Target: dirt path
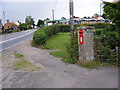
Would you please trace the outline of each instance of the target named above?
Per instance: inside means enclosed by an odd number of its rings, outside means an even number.
[[[62,62],[59,58],[56,58],[48,54],[50,50],[43,50],[35,48],[30,45],[30,40],[25,41],[25,42],[11,48],[7,49],[2,52],[3,60],[3,73],[2,82],[3,88],[117,88],[118,86],[118,68],[114,67],[100,67],[99,69],[95,69],[89,70],[91,69],[82,68],[79,66],[71,64],[66,64]],[[37,71],[32,72],[19,70],[13,70],[13,62],[17,61],[16,60],[12,54],[14,51],[18,53],[23,54],[25,59],[30,62],[39,67],[41,68]]]

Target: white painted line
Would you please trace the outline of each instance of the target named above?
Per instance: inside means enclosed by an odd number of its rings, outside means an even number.
[[[22,37],[27,35],[35,31],[36,30],[32,31],[28,33],[17,37],[7,40],[0,42],[1,43],[3,43],[9,41]]]

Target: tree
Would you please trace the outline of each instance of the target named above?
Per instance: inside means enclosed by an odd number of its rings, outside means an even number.
[[[120,1],[116,2],[111,2],[113,3],[109,2],[104,2],[104,8],[103,6],[104,12],[104,17],[110,19],[114,24],[115,22],[116,29],[120,29]]]
[[[115,25],[117,31],[117,28],[120,32],[120,0],[116,0],[116,2],[103,2],[104,4],[103,8],[104,10],[104,14],[103,12],[104,17],[110,19]]]
[[[44,21],[40,19],[39,18],[37,25],[37,27],[42,27],[44,25]]]
[[[95,17],[99,17],[100,15],[96,13],[92,16],[92,18]]]
[[[64,17],[60,18],[63,19],[67,19]]]
[[[113,24],[112,27],[114,32],[116,32],[117,36],[116,34],[117,39],[113,40],[118,42],[118,46],[120,49],[120,0],[115,1],[117,2],[103,2],[104,4],[103,8],[104,10],[104,14],[105,18],[107,18],[111,20]]]
[[[33,23],[35,22],[33,18],[31,16],[27,16],[25,19],[25,21],[28,25],[28,27],[30,27],[34,28],[35,24]]]
[[[19,26],[20,30],[27,30],[27,28],[28,24],[26,23],[21,23]]]
[[[80,18],[75,16],[74,16],[74,18]]]
[[[44,21],[49,20],[51,19],[47,18],[45,19],[44,20]]]
[[[85,15],[83,18],[87,18]]]

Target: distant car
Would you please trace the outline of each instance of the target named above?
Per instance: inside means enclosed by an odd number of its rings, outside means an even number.
[[[34,28],[36,30],[39,28]]]

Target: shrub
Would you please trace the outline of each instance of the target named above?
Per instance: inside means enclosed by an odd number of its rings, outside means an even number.
[[[69,25],[51,25],[53,26],[43,27],[35,32],[33,36],[33,39],[34,45],[39,46],[40,45],[44,45],[46,43],[46,39],[47,39],[52,36],[58,33],[59,32],[69,32]]]
[[[78,60],[78,56],[79,58],[78,53],[78,40],[77,31],[75,31],[73,42],[73,47],[70,46],[70,43],[66,44],[67,51],[69,54],[71,59],[74,60]]]
[[[60,25],[60,32],[70,32],[70,25]]]
[[[111,24],[107,23],[97,23],[95,24],[87,24],[87,26],[94,26],[96,29],[107,28],[111,26]]]
[[[99,60],[106,62],[116,65],[119,65],[120,61],[118,61],[117,54],[118,56],[116,49],[117,46],[118,48],[118,38],[119,40],[118,34],[114,29],[113,31],[114,27],[108,27],[110,28],[100,29],[102,30],[97,30],[97,32],[95,32],[95,38],[97,38],[97,42],[99,40],[101,44],[102,45],[99,44],[99,49],[102,50],[98,53],[97,54],[102,56],[98,58],[101,59]],[[97,47],[98,49],[98,46],[96,46]],[[119,51],[118,52],[119,54]]]
[[[66,58],[62,60],[63,62],[68,63],[74,64],[78,61],[76,60],[74,60],[70,58]]]
[[[44,32],[40,30],[39,30],[35,32],[33,36],[33,41],[35,45],[35,46],[44,45],[46,41],[46,36]]]
[[[27,25],[27,23],[23,23],[19,25],[21,31],[22,30],[27,30],[28,23]]]

